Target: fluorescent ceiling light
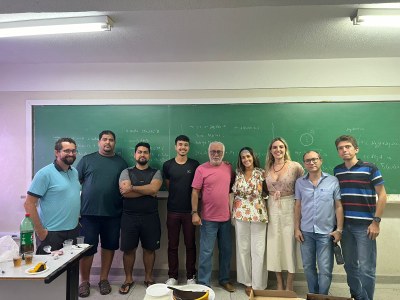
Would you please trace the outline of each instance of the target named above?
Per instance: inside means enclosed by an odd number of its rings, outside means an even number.
[[[358,9],[357,14],[353,17],[351,19],[354,25],[380,26],[392,27],[396,27],[400,26],[400,9],[395,9],[386,8],[382,9]]]
[[[63,18],[43,19],[22,21],[8,22],[0,23],[0,37],[30,36],[66,33],[91,32],[100,31],[110,31],[112,26],[112,20],[107,16],[89,16],[85,17],[77,17]]]

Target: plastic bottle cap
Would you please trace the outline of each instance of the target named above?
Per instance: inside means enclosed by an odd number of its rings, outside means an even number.
[[[28,213],[25,214],[26,217],[30,217],[30,214]]]

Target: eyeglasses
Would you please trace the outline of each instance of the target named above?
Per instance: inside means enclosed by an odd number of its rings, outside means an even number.
[[[222,155],[223,153],[223,151],[221,150],[211,150],[208,152],[212,155],[217,155],[215,154]]]
[[[68,149],[64,149],[60,151],[64,152],[62,153],[69,154],[76,154],[79,152],[75,149],[72,150]]]
[[[320,158],[310,158],[312,159],[308,159],[304,160],[305,165],[306,164],[317,163]]]

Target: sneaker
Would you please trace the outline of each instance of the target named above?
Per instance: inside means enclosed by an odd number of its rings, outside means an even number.
[[[193,278],[187,279],[187,283],[188,285],[191,284],[196,284],[196,280],[194,276]]]
[[[178,281],[174,278],[169,278],[165,283],[165,284],[173,286],[176,285],[178,285]]]

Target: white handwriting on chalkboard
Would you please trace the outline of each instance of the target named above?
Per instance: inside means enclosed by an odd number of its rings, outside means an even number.
[[[223,124],[211,124],[209,125],[188,125],[189,128],[196,129],[201,129],[218,130],[225,129],[227,126]]]
[[[253,126],[243,125],[240,125],[232,127],[236,130],[249,131],[259,131],[260,129],[260,127],[258,126]]]
[[[381,169],[390,170],[396,170],[400,169],[400,164],[392,163],[394,164],[389,163],[385,163],[383,162],[379,164]]]
[[[365,128],[359,127],[355,127],[351,128],[346,128],[346,132],[351,133],[363,131],[365,130]]]
[[[361,140],[360,139],[359,144],[363,144],[369,146],[371,146],[376,149],[383,148],[388,148],[388,149],[400,146],[400,141],[398,140]]]

